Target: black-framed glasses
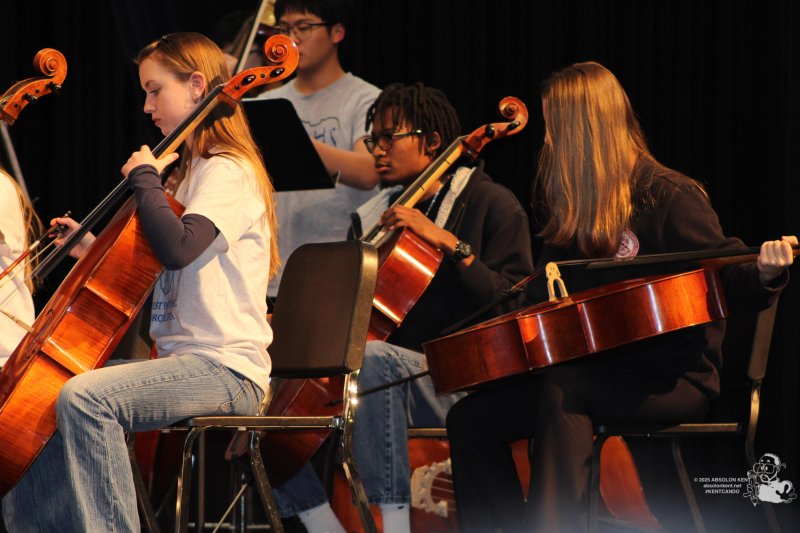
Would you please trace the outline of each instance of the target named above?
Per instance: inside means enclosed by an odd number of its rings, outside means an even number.
[[[307,22],[300,22],[293,25],[285,24],[279,24],[274,27],[274,31],[279,34],[289,36],[293,33],[297,39],[304,39],[308,37],[314,28],[324,26],[331,26],[332,24],[328,22],[313,23]]]
[[[423,131],[419,129],[413,131],[396,133],[384,133],[377,136],[373,135],[364,138],[364,142],[367,149],[371,154],[374,151],[376,147],[380,147],[384,151],[390,150],[395,140],[405,137],[416,135],[422,135]]]

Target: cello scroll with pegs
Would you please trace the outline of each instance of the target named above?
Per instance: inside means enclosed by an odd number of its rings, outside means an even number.
[[[19,197],[21,211],[20,216],[25,235],[19,242],[19,247],[25,247],[17,256],[14,244],[5,240],[8,236],[0,232],[0,244],[8,244],[7,253],[2,259],[2,270],[0,277],[0,320],[10,320],[20,327],[19,333],[30,330],[30,324],[33,320],[33,304],[30,293],[22,287],[34,288],[35,266],[40,256],[66,228],[54,226],[41,236],[36,234],[42,229],[33,208],[7,127],[13,124],[26,104],[37,102],[40,97],[52,93],[58,94],[66,77],[67,67],[65,56],[55,49],[46,48],[39,51],[34,58],[34,68],[44,75],[28,78],[14,83],[0,98],[0,131],[7,157],[13,171],[14,178],[9,177],[12,182],[16,180],[16,192]],[[2,340],[4,355],[14,347],[19,337],[16,333]],[[50,242],[45,244],[50,236]]]
[[[46,48],[39,51],[34,58],[34,68],[44,75],[25,79],[15,83],[0,97],[0,119],[12,126],[22,110],[30,103],[36,103],[42,96],[52,93],[59,94],[67,73],[67,64],[64,55],[56,49]]]
[[[41,97],[51,93],[60,94],[62,86],[67,74],[67,63],[63,54],[57,50],[50,48],[43,48],[35,55],[33,63],[35,69],[43,75],[29,78],[14,83],[0,98],[0,126],[13,125],[21,112],[30,103],[36,103]],[[29,261],[29,257],[46,241],[45,237],[59,236],[66,228],[59,228],[53,227],[37,239],[4,270],[0,274],[0,281],[7,277],[19,265],[24,262]],[[27,190],[19,176],[21,172],[16,171],[17,179],[26,201],[30,204],[30,199]],[[12,163],[17,163],[15,154],[11,154]],[[10,139],[3,139],[10,144]],[[57,231],[57,235],[53,234],[52,231]],[[8,149],[13,152],[13,146]],[[0,302],[0,309],[4,303]]]
[[[141,229],[133,199],[129,199],[89,247],[58,288],[0,374],[0,494],[4,495],[16,482],[35,459],[56,429],[55,403],[62,385],[74,375],[102,366],[140,309],[163,267],[155,257]],[[296,69],[299,55],[295,46],[286,36],[274,36],[264,44],[269,66],[250,69],[213,88],[190,115],[152,151],[156,158],[172,153],[218,104],[233,107],[250,88],[284,79]],[[65,244],[44,261],[46,272],[77,243],[110,207],[129,194],[127,182],[123,180],[102,203],[82,223],[82,227],[69,236]],[[183,208],[172,200],[172,208],[179,214]]]

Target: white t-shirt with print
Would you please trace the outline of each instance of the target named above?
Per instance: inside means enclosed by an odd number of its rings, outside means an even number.
[[[25,228],[23,215],[16,189],[9,176],[0,171],[0,272],[4,271],[25,249]],[[0,308],[29,325],[33,323],[35,316],[34,305],[30,291],[24,282],[25,266],[21,264],[0,281]],[[26,331],[5,315],[0,312],[0,366],[3,365],[16,348]]]
[[[161,356],[172,354],[200,354],[219,362],[264,388],[271,368],[267,348],[272,339],[272,332],[266,320],[266,295],[270,262],[270,233],[261,194],[252,168],[246,163],[217,155],[209,159],[196,158],[192,162],[192,169],[176,191],[176,199],[186,207],[184,215],[195,213],[210,219],[220,232],[210,246],[187,267],[174,271],[165,270],[157,281],[154,291],[150,331]]]

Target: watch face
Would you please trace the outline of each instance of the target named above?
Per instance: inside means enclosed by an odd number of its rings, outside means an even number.
[[[457,241],[455,249],[455,255],[460,259],[468,257],[472,254],[471,246],[467,243],[463,241]]]

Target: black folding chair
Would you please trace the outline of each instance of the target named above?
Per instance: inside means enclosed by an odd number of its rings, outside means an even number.
[[[665,426],[631,425],[633,426],[599,425],[595,426],[596,439],[592,461],[591,476],[591,489],[589,493],[589,532],[596,532],[598,527],[600,467],[600,454],[604,442],[609,436],[670,438],[674,464],[678,474],[684,494],[688,503],[695,528],[699,533],[704,533],[706,529],[683,458],[682,443],[685,439],[714,435],[727,435],[735,437],[743,437],[745,456],[748,465],[752,465],[756,462],[754,444],[759,414],[762,381],[765,375],[778,301],[777,297],[772,305],[758,313],[749,358],[747,370],[749,402],[749,411],[745,420],[729,420],[736,417],[723,417],[717,421],[713,415],[709,421],[702,423],[690,423]],[[766,515],[768,526],[773,533],[781,531],[771,503],[763,503],[762,507]]]
[[[349,395],[357,390],[357,376],[362,363],[377,271],[377,253],[371,245],[356,241],[309,244],[297,249],[288,260],[281,281],[271,324],[274,336],[269,352],[272,363],[271,378],[312,378],[345,376],[343,414],[334,416],[266,416],[272,390],[269,385],[259,414],[254,416],[207,416],[191,418],[170,427],[168,431],[187,430],[183,448],[183,459],[178,479],[175,530],[184,533],[188,527],[194,443],[207,429],[223,429],[249,433],[249,460],[255,483],[273,531],[283,531],[262,457],[260,439],[264,432],[330,429],[340,433],[343,464],[356,502],[365,502],[366,498],[351,452],[352,429],[355,418],[355,402]],[[145,526],[154,531],[158,529],[149,501],[144,495],[142,489],[137,489]],[[375,532],[376,528],[368,508],[359,508],[366,531]]]

